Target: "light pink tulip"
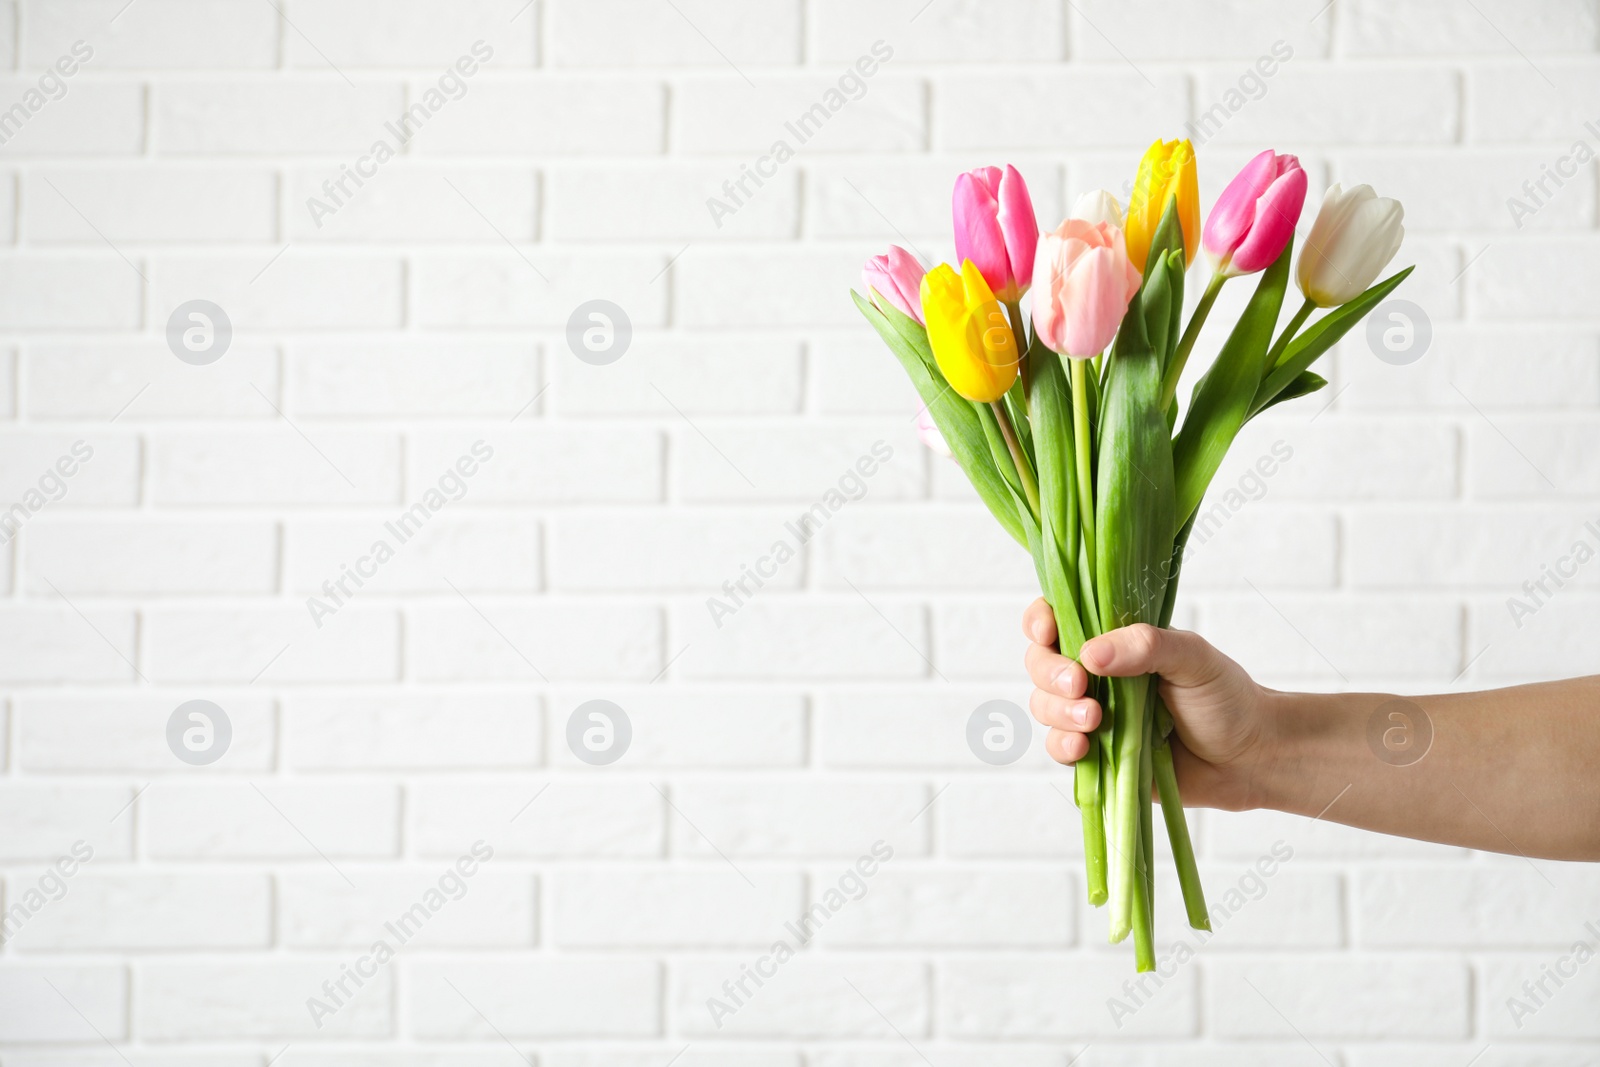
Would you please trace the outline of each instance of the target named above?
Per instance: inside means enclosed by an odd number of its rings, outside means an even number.
[[[920,405],[916,421],[916,427],[920,442],[932,450],[946,457],[951,457],[952,453],[926,406]]]
[[[971,259],[997,298],[1007,303],[1015,302],[1030,287],[1039,232],[1030,197],[1024,181],[1014,167],[985,167],[961,174],[956,181],[953,204],[956,262]]]
[[[1128,256],[1122,230],[1105,222],[1091,223],[1078,219],[1068,219],[1055,231],[1041,236],[1033,276],[1037,283],[1033,298],[1033,318],[1037,334],[1051,350],[1075,358],[1092,358],[1110,346],[1130,302],[1139,289],[1143,277]]]
[[[1295,155],[1278,155],[1269,149],[1257,155],[1239,172],[1222,193],[1205,224],[1202,242],[1216,269],[1225,276],[1239,276],[1263,270],[1278,258],[1292,235],[1302,209],[1307,189],[1307,178]]]
[[[874,291],[901,312],[922,323],[923,319],[920,303],[920,286],[925,270],[915,256],[898,246],[891,245],[887,254],[870,257],[863,268],[863,281],[868,290],[869,298],[873,298]]]

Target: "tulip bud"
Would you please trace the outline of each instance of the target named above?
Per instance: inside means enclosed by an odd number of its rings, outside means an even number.
[[[910,253],[898,246],[891,245],[887,254],[871,257],[863,267],[863,281],[872,302],[882,310],[880,299],[921,323],[920,294],[921,280],[925,272],[919,261]]]
[[[1006,303],[1014,303],[1029,288],[1039,229],[1026,185],[1014,166],[983,167],[958,176],[953,197],[954,235],[958,260],[974,262],[993,293]]]
[[[1014,383],[1018,373],[1018,350],[1004,309],[973,262],[964,260],[959,276],[949,264],[940,264],[922,278],[921,300],[930,345],[939,369],[954,391],[970,401],[988,403],[1001,399]]]
[[[920,405],[916,421],[916,427],[919,439],[925,447],[948,458],[952,458],[952,452],[926,406]]]
[[[1178,219],[1182,233],[1187,265],[1192,263],[1199,249],[1200,217],[1196,164],[1192,146],[1188,140],[1165,142],[1156,140],[1140,161],[1128,209],[1125,229],[1128,255],[1135,267],[1143,272],[1151,243],[1170,199],[1176,197]]]
[[[1369,185],[1359,185],[1345,192],[1337,183],[1328,190],[1298,262],[1297,282],[1304,297],[1321,308],[1342,306],[1368,289],[1395,254],[1403,239],[1403,206],[1395,199],[1378,197]]]
[[[1092,224],[1102,222],[1107,223],[1120,229],[1124,224],[1124,213],[1121,204],[1112,193],[1104,189],[1099,189],[1084,194],[1078,199],[1070,214],[1070,218],[1083,220]]]
[[[1040,237],[1034,274],[1033,317],[1037,336],[1053,351],[1075,358],[1091,358],[1109,347],[1143,279],[1127,255],[1123,231],[1105,222],[1092,224],[1077,218],[1066,220],[1057,230]]]
[[[1265,150],[1252,159],[1226,187],[1205,223],[1203,244],[1218,274],[1233,278],[1263,270],[1277,259],[1293,234],[1302,209],[1307,188],[1307,178],[1296,157]]]

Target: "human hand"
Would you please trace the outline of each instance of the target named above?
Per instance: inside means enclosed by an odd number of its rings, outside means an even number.
[[[1056,652],[1057,629],[1050,605],[1040,597],[1024,612],[1023,629],[1030,642],[1025,661],[1034,688],[1029,707],[1037,721],[1051,729],[1046,741],[1047,752],[1059,762],[1072,764],[1088,753],[1089,733],[1101,722],[1101,707],[1086,695],[1089,671],[1104,678],[1159,674],[1161,694],[1176,724],[1172,749],[1180,790],[1186,804],[1239,810],[1259,806],[1260,788],[1268,769],[1271,692],[1256,684],[1242,668],[1195,633],[1140,624],[1115,630],[1084,643],[1078,663]]]

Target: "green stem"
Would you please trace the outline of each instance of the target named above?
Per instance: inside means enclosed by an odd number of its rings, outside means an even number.
[[[1316,307],[1313,301],[1306,299],[1301,307],[1292,318],[1269,352],[1264,365],[1263,379],[1276,368],[1290,342]]]
[[[1074,433],[1079,515],[1086,555],[1092,568],[1097,565],[1094,534],[1095,518],[1093,499],[1092,460],[1087,384],[1085,370],[1086,360],[1069,358],[1074,416]],[[1083,589],[1084,599],[1093,600],[1092,589]]]
[[[1163,379],[1159,409],[1164,412],[1175,396],[1178,383],[1191,351],[1219,293],[1227,277],[1219,273],[1213,275],[1196,308],[1176,348],[1171,364],[1166,370]]]
[[[1123,940],[1132,928],[1138,891],[1136,884],[1144,879],[1139,868],[1139,832],[1142,810],[1140,791],[1142,765],[1141,752],[1145,741],[1148,694],[1151,675],[1111,679],[1115,709],[1114,753],[1110,766],[1114,775],[1114,790],[1111,802],[1113,824],[1109,830],[1111,847],[1118,861],[1112,871],[1110,933],[1112,942]],[[1144,804],[1148,805],[1148,787]]]
[[[1102,756],[1098,739],[1090,733],[1088,754],[1075,764],[1075,799],[1081,811],[1088,901],[1097,907],[1108,900],[1106,842],[1104,815],[1105,811],[1101,789],[1101,766]]]
[[[1149,889],[1150,884],[1141,870],[1135,879],[1133,921],[1132,931],[1134,940],[1136,971],[1142,973],[1153,971],[1155,966],[1153,927],[1153,910]],[[1143,856],[1144,843],[1139,844],[1140,851],[1139,862],[1142,867],[1144,862]]]
[[[1212,930],[1200,878],[1197,870],[1193,846],[1179,792],[1169,738],[1158,743],[1153,754],[1153,772],[1190,926],[1198,930]]]
[[[998,401],[991,401],[990,406],[996,418],[1018,474],[1026,500],[1036,521],[1040,514],[1039,492],[1033,471],[1019,443],[1004,406]]]

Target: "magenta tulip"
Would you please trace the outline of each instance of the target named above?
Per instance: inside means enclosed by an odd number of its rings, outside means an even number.
[[[1015,303],[1031,285],[1039,229],[1027,187],[1016,169],[1008,164],[1005,168],[985,167],[961,174],[956,181],[953,200],[954,232],[957,262],[971,259],[997,298],[1006,303]]]
[[[1092,358],[1110,346],[1130,302],[1139,289],[1143,278],[1128,256],[1123,230],[1108,223],[1068,219],[1055,231],[1040,237],[1033,277],[1039,282],[1033,296],[1033,319],[1038,336],[1052,351],[1075,358]]]
[[[891,245],[887,254],[870,257],[863,268],[863,282],[875,304],[880,297],[905,314],[922,324],[923,320],[920,303],[920,287],[925,270],[915,256],[898,246]]]
[[[916,421],[916,427],[919,439],[923,445],[931,450],[948,458],[953,455],[942,434],[925,405],[920,405]]]
[[[1261,271],[1276,260],[1293,234],[1307,191],[1307,177],[1295,156],[1275,154],[1267,149],[1252,159],[1225,188],[1205,224],[1202,242],[1219,275],[1234,277]]]

